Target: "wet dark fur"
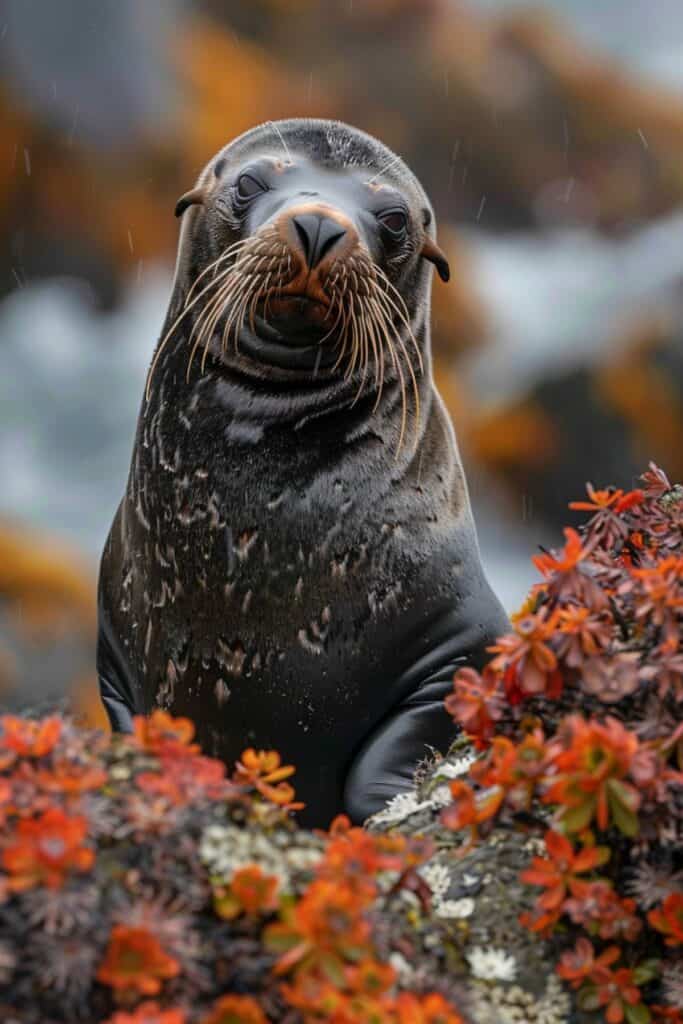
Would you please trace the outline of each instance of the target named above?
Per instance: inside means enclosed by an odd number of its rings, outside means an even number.
[[[401,268],[396,282],[407,304],[426,370],[418,379],[421,415],[416,423],[411,401],[407,440],[398,451],[400,395],[391,379],[375,412],[375,394],[367,393],[352,406],[359,380],[250,367],[211,354],[203,374],[196,364],[186,382],[190,320],[166,344],[140,413],[128,485],[105,548],[101,568],[98,666],[104,699],[115,727],[128,728],[131,714],[161,707],[193,719],[205,752],[233,761],[245,747],[274,748],[297,767],[296,794],[308,804],[303,820],[322,826],[343,809],[359,820],[410,784],[412,769],[429,744],[444,747],[453,728],[441,704],[457,664],[483,662],[485,646],[505,627],[505,617],[483,576],[462,468],[448,417],[431,379],[429,332],[430,265],[414,257]],[[280,122],[288,148],[336,166],[365,165],[375,174],[394,156],[373,139],[335,122]],[[183,249],[164,333],[168,329],[196,275],[220,253],[220,244],[200,207],[185,212]],[[269,125],[248,133],[225,151],[230,162],[250,151],[280,151],[280,141]],[[412,207],[430,209],[418,183],[403,164],[394,164],[385,175],[401,186]]]

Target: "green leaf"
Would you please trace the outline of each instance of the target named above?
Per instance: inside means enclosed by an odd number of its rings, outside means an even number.
[[[642,1002],[635,1006],[629,1005],[623,1005],[626,1021],[630,1024],[649,1024],[651,1017],[649,1010]]]
[[[325,955],[320,961],[322,969],[324,973],[332,984],[340,988],[344,987],[346,980],[342,965],[337,957],[330,955]]]
[[[628,837],[633,838],[639,833],[639,823],[638,816],[625,806],[617,795],[610,790],[608,800],[610,809],[614,823],[619,830]]]
[[[660,960],[655,958],[651,958],[640,963],[634,970],[634,983],[638,986],[643,985],[659,975],[660,971]]]
[[[595,805],[595,801],[588,798],[585,802],[576,807],[567,809],[562,815],[561,820],[566,831],[572,833],[582,831],[591,821],[594,813]]]

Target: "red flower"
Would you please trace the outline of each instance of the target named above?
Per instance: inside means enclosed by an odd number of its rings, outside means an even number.
[[[183,806],[205,799],[219,799],[227,790],[224,762],[192,753],[178,757],[166,749],[159,755],[160,759],[160,772],[147,772],[139,773],[135,780],[138,787],[148,793],[163,797],[176,806]]]
[[[620,1024],[624,1019],[628,1007],[635,1007],[641,1004],[641,994],[639,989],[634,983],[634,970],[623,968],[614,971],[605,964],[597,962],[591,977],[596,989],[594,1000],[587,1005],[587,1000],[583,1001],[586,1008],[605,1007],[605,1020],[610,1024]]]
[[[2,729],[0,736],[0,746],[22,757],[41,757],[51,752],[59,740],[63,722],[57,717],[46,718],[41,721],[34,721],[9,715],[5,715],[0,718]]]
[[[64,760],[60,760],[49,770],[36,770],[35,777],[41,787],[49,792],[61,793],[66,795],[73,794],[78,794],[101,788],[107,782],[107,774],[102,768],[92,765]]]
[[[121,1011],[116,1013],[102,1024],[185,1024],[186,1018],[184,1011],[177,1009],[162,1009],[156,1002],[144,1002],[135,1011],[130,1013]]]
[[[608,881],[598,880],[590,882],[576,879],[571,888],[573,898],[565,900],[562,908],[575,924],[581,925],[584,929],[594,931],[603,939],[623,939],[631,943],[642,930],[643,922],[636,912],[636,902],[631,899],[621,899]]]
[[[503,672],[508,699],[517,704],[521,696],[538,695],[543,694],[553,699],[559,698],[562,691],[562,678],[557,669],[557,657],[547,642],[552,638],[556,622],[556,615],[547,616],[543,610],[535,615],[527,615],[514,621],[514,633],[503,636],[487,650],[498,655],[489,664],[493,670]]]
[[[221,997],[213,1005],[209,1013],[201,1018],[200,1024],[268,1024],[268,1021],[258,1002],[250,996],[228,994]]]
[[[69,817],[60,808],[51,808],[36,819],[18,821],[15,839],[7,844],[1,854],[4,867],[11,877],[9,883],[11,888],[21,890],[42,884],[50,888],[60,887],[67,874],[72,871],[81,872],[89,870],[93,864],[95,855],[92,849],[82,845],[88,826],[85,817]]]
[[[660,908],[656,908],[648,913],[648,920],[652,927],[666,935],[666,944],[672,946],[683,945],[683,893],[676,892],[670,894],[664,901]]]
[[[473,668],[462,668],[456,674],[454,680],[454,692],[445,699],[445,708],[479,748],[483,747],[493,734],[494,724],[502,715],[502,708],[504,697],[498,676],[489,668],[485,669],[482,676]]]
[[[609,850],[605,847],[585,847],[576,853],[571,843],[565,836],[551,830],[546,833],[544,839],[549,858],[533,857],[532,866],[521,873],[521,880],[529,884],[542,886],[546,890],[538,899],[539,906],[545,910],[559,911],[568,891],[573,889],[577,876],[604,864],[609,858]]]
[[[257,865],[249,865],[236,870],[228,888],[219,892],[215,901],[215,907],[218,915],[226,919],[232,919],[243,913],[250,915],[260,915],[269,913],[277,908],[278,902],[277,896],[278,880],[275,876],[268,875]]]
[[[652,1018],[652,1024],[683,1024],[683,1011],[671,1006],[668,1007],[660,1005],[653,1005],[649,1007],[654,1016]]]
[[[507,737],[497,736],[493,739],[490,749],[485,757],[475,762],[470,769],[470,776],[484,788],[493,787],[501,788],[505,793],[505,799],[516,810],[529,808],[537,785],[543,774],[546,764],[547,756],[544,738],[540,729],[527,734],[517,747]]]
[[[600,829],[605,830],[611,822],[627,835],[632,836],[638,832],[637,812],[642,798],[637,789],[624,780],[631,770],[639,748],[638,736],[627,730],[615,718],[607,718],[604,725],[594,720],[586,721],[576,714],[565,720],[560,739],[551,756],[552,766],[557,775],[544,796],[544,802],[560,804],[560,819],[570,832],[582,831],[595,818]]]
[[[153,934],[146,928],[130,927],[123,925],[115,925],[111,932],[107,951],[97,973],[97,980],[117,990],[132,990],[145,995],[155,995],[160,992],[163,980],[175,977],[180,972],[180,965],[175,959],[167,955]]]
[[[566,952],[562,956],[556,968],[558,975],[570,984],[575,989],[591,978],[596,968],[607,967],[619,959],[621,952],[619,947],[611,946],[596,958],[594,948],[591,942],[584,938],[579,938],[576,942],[574,949]]]

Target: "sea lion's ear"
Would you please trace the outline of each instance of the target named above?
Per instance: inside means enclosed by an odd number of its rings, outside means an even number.
[[[421,250],[421,256],[433,263],[440,277],[443,282],[448,282],[450,278],[450,268],[446,256],[436,243],[430,238],[426,238]]]
[[[200,186],[189,191],[180,197],[175,206],[175,216],[179,218],[189,206],[196,204],[203,204],[205,200],[205,193],[203,187]]]

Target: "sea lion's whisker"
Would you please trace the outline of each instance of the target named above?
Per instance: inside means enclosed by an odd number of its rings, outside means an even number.
[[[215,281],[211,281],[190,303],[185,305],[168,330],[159,344],[148,372],[145,393],[147,402],[150,399],[152,379],[161,356],[168,341],[178,326],[194,306],[199,302],[203,295],[215,285]]]
[[[218,267],[218,265],[227,260],[241,249],[248,245],[251,239],[245,239],[234,243],[225,250],[199,274],[193,283],[186,297],[186,303],[190,300],[200,281],[213,269]],[[227,267],[224,272],[229,272],[231,267]]]
[[[377,395],[372,412],[375,413],[379,406],[382,396],[384,377],[384,352],[380,337],[378,337],[378,329],[381,336],[381,331],[380,326],[377,322],[377,306],[373,307],[372,302],[372,298],[370,296],[367,306],[369,322],[369,329],[372,340],[373,351],[375,358],[375,382],[377,389]]]
[[[422,356],[420,349],[414,335],[410,321],[410,315],[404,300],[393,284],[389,280],[385,273],[380,268],[376,268],[380,280],[382,285],[390,290],[383,293],[384,299],[392,305],[405,326],[416,353],[418,361],[420,374],[424,372],[424,368]],[[399,306],[393,296],[395,296],[400,304]]]
[[[267,123],[269,127],[271,127],[278,136],[283,146],[288,162],[292,163],[291,155],[284,138],[279,128],[276,123],[272,121],[268,121]]]

